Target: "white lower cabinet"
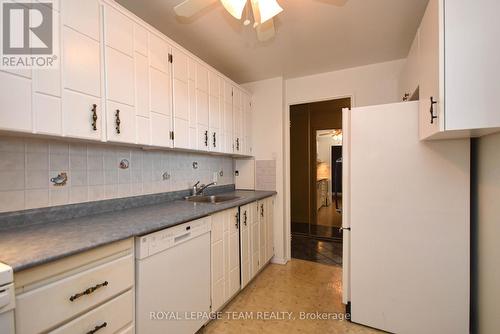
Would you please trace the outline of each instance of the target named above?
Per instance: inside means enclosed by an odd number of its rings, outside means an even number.
[[[55,334],[63,334],[88,333],[93,331],[101,333],[117,333],[132,322],[134,317],[134,293],[129,289],[127,292],[90,311],[82,316],[58,328],[50,333]]]
[[[240,287],[239,254],[238,213],[238,209],[235,208],[212,215],[211,247],[211,299],[212,311],[217,311],[233,296],[239,291]]]
[[[251,205],[246,205],[241,207],[240,208],[240,250],[241,278],[241,287],[244,288],[248,284],[251,279],[251,260],[252,256],[251,245],[251,233],[250,229],[252,209]]]
[[[16,289],[15,325],[17,334],[44,333],[86,333],[98,328],[100,333],[115,333],[133,326],[134,298],[134,265],[133,240],[129,239],[83,253],[51,263],[16,273],[14,278]]]

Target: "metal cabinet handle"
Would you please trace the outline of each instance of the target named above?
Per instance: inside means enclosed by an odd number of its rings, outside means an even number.
[[[91,111],[92,113],[92,128],[95,132],[97,129],[97,118],[98,120],[97,111],[97,105],[93,103]]]
[[[405,93],[403,97],[402,101],[405,102],[409,101],[410,95],[409,93]]]
[[[264,206],[265,205],[261,204],[261,217],[264,217]]]
[[[238,152],[239,150],[240,145],[239,142],[239,138],[237,138],[236,141],[236,148]]]
[[[239,223],[239,215],[240,214],[236,213],[235,218],[235,226],[237,230],[239,226],[238,221]]]
[[[434,101],[434,99],[431,95],[430,99],[431,103],[430,107],[431,121],[431,122],[429,123],[434,124],[434,119],[436,119],[439,117],[434,114],[434,105],[437,104],[437,101]]]
[[[107,326],[107,322],[105,322],[102,324],[97,326],[93,329],[87,332],[86,334],[93,334],[100,330],[101,329],[106,327]]]
[[[94,292],[99,289],[108,285],[109,284],[108,281],[104,281],[103,283],[98,284],[72,296],[68,299],[72,302],[79,298],[83,296],[92,294]]]
[[[121,121],[120,118],[120,110],[118,109],[117,108],[115,116],[116,118],[115,122],[116,126],[116,131],[119,135],[121,133],[120,128]]]
[[[244,214],[244,225],[247,226],[247,212],[245,209]]]
[[[216,148],[216,132],[214,132],[213,135],[213,147]]]
[[[205,131],[205,146],[208,147],[208,131]]]

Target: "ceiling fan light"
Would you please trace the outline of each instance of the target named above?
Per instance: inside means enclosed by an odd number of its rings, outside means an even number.
[[[278,4],[276,0],[257,0],[257,3],[260,16],[260,22],[261,24],[272,18],[283,11],[283,8]]]
[[[246,4],[247,0],[220,0],[225,9],[234,17],[239,20],[242,18],[242,14]]]

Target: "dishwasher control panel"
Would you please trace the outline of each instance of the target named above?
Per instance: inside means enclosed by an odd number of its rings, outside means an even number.
[[[172,227],[137,238],[136,239],[136,259],[142,259],[158,253],[203,234],[211,231],[211,217],[205,217],[200,219]]]

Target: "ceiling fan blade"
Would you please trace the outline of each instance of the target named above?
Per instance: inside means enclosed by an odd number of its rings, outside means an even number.
[[[181,3],[174,7],[174,12],[175,12],[177,16],[189,18],[205,8],[218,1],[216,0],[185,0],[185,1]]]
[[[269,20],[256,26],[257,37],[259,41],[263,42],[267,41],[271,39],[275,36],[275,33],[274,20],[272,19]]]

